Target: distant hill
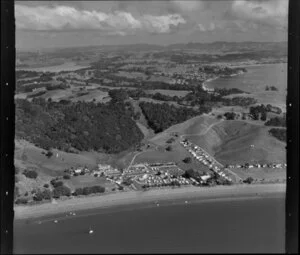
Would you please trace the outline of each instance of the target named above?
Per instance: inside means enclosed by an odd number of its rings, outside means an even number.
[[[184,49],[214,50],[219,50],[221,49],[225,51],[242,50],[287,50],[287,42],[253,42],[249,41],[243,42],[234,42],[216,41],[218,42],[206,43],[200,43],[172,44],[165,46],[161,45],[149,44],[138,44],[116,45],[110,45],[88,46],[75,47],[44,49],[40,52],[73,52],[89,52],[97,50],[110,51],[118,51],[122,50],[137,51],[163,50]],[[23,53],[28,51],[17,50],[17,54]]]

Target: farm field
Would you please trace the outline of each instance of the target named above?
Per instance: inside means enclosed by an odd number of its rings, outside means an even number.
[[[82,101],[89,102],[95,100],[95,102],[98,102],[105,103],[109,101],[110,101],[110,97],[108,96],[108,92],[98,91],[100,90],[95,91],[95,90],[93,91],[86,91],[87,94],[77,96],[73,98],[72,99],[73,102]]]
[[[229,169],[234,172],[243,179],[250,177],[259,181],[273,182],[282,182],[287,179],[286,178],[286,168],[279,169],[275,168],[254,168],[248,169],[234,168]]]
[[[54,174],[56,170],[59,174],[67,168],[79,166],[84,165],[91,167],[97,166],[98,161],[107,160],[107,156],[104,154],[93,152],[84,152],[77,154],[73,153],[69,153],[53,149],[53,156],[49,158],[41,153],[46,151],[28,142],[23,140],[19,141],[15,141],[16,146],[15,151],[15,158],[20,165],[27,165],[29,162],[29,165],[37,167],[38,171],[44,171],[48,173],[50,171]]]
[[[64,180],[64,182],[71,190],[75,190],[76,188],[80,188],[94,186],[102,186],[109,190],[110,190],[116,186],[116,185],[108,181],[103,177],[96,177],[89,175],[85,175],[81,176],[71,177],[72,178],[68,180]]]
[[[137,156],[136,157],[134,163],[146,163],[144,162],[150,163],[154,163],[158,162],[162,163],[171,162],[176,162],[174,163],[180,162],[186,157],[190,156],[188,152],[182,147],[176,146],[175,148],[175,145],[172,151],[164,151],[163,149],[159,150],[155,150],[147,151],[143,152]]]
[[[158,89],[154,90],[145,90],[146,93],[153,94],[158,93],[169,96],[174,96],[183,97],[187,95],[190,91],[184,90],[165,90]]]
[[[270,104],[274,106],[280,107],[283,110],[281,111],[286,111],[286,104],[284,103],[282,103],[286,101],[286,94],[287,93],[283,92],[264,91],[260,92],[253,92],[250,94],[236,94],[225,96],[224,98],[243,97],[249,97],[253,98],[257,100],[257,104],[263,104],[265,105]]]

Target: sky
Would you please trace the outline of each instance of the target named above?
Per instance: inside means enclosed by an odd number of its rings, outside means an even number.
[[[45,48],[105,45],[137,44],[141,43],[165,45],[179,43],[199,42],[204,43],[218,41],[230,41],[234,42],[247,41],[266,41],[270,42],[277,41],[287,41],[288,0],[224,0],[220,1],[210,0],[203,1],[199,0],[195,1],[186,0],[182,1],[173,0],[163,1],[123,1],[15,1],[16,45],[16,49],[40,49]]]

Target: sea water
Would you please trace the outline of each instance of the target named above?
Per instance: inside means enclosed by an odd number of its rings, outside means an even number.
[[[277,253],[283,253],[285,242],[285,202],[283,194],[274,197],[236,200],[222,200],[206,203],[196,200],[161,201],[157,207],[155,203],[135,206],[125,206],[117,208],[97,209],[84,212],[77,212],[76,216],[65,216],[60,219],[57,215],[58,222],[54,224],[54,218],[30,221],[16,221],[14,233],[14,253],[135,253],[254,253],[258,252]],[[93,234],[88,233],[91,227]]]
[[[281,63],[279,64],[269,64],[253,66],[245,66],[248,72],[238,75],[234,76],[220,77],[216,79],[206,83],[206,86],[210,88],[237,88],[250,93],[255,92],[265,91],[266,86],[274,86],[278,88],[279,92],[286,92],[287,86],[287,63]]]

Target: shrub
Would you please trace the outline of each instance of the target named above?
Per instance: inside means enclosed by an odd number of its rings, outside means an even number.
[[[53,197],[55,198],[59,198],[61,196],[69,196],[71,195],[71,191],[70,188],[67,187],[63,185],[61,186],[56,187],[53,191]]]
[[[37,191],[34,196],[33,199],[35,201],[50,200],[52,197],[52,192],[50,190],[46,189],[42,191],[40,190]]]
[[[19,192],[19,187],[17,186],[15,186],[14,191],[14,198],[17,199],[15,198],[19,197],[20,193]]]
[[[45,155],[49,158],[51,158],[53,156],[53,152],[50,150],[49,149]]]
[[[71,178],[70,175],[67,174],[62,177],[65,179],[70,179]]]
[[[165,142],[168,143],[169,143],[169,144],[174,142],[175,140],[173,137],[169,139]]]
[[[166,149],[168,151],[172,151],[172,146],[167,146]]]
[[[39,191],[35,194],[33,198],[35,202],[36,201],[49,200],[52,198],[52,194],[51,191],[46,189],[47,190]]]
[[[38,175],[36,171],[32,170],[24,170],[23,172],[23,176],[24,174],[27,178],[36,179]]]
[[[20,169],[17,167],[15,167],[15,174],[19,174],[20,173]]]
[[[122,181],[124,182],[121,182],[125,185],[130,186],[132,184],[132,180],[129,178],[126,179]]]
[[[83,195],[83,189],[81,188],[76,188],[74,193],[72,193],[76,196],[79,195]]]
[[[51,183],[55,189],[56,188],[62,186],[63,186],[63,182],[61,181],[53,181],[55,182]]]
[[[28,202],[29,201],[25,198],[20,198],[16,199],[15,203],[18,204],[27,204]]]
[[[90,186],[92,187],[77,188],[74,193],[75,196],[80,195],[87,195],[97,193],[101,193],[105,192],[105,188],[101,186]]]
[[[185,157],[187,158],[183,159],[183,162],[186,163],[191,163],[192,160],[191,157]]]
[[[286,142],[286,135],[287,133],[285,129],[275,128],[273,128],[269,130],[269,134],[273,136],[279,140],[285,142]]]
[[[251,177],[246,178],[243,182],[246,183],[250,184],[255,180]]]

